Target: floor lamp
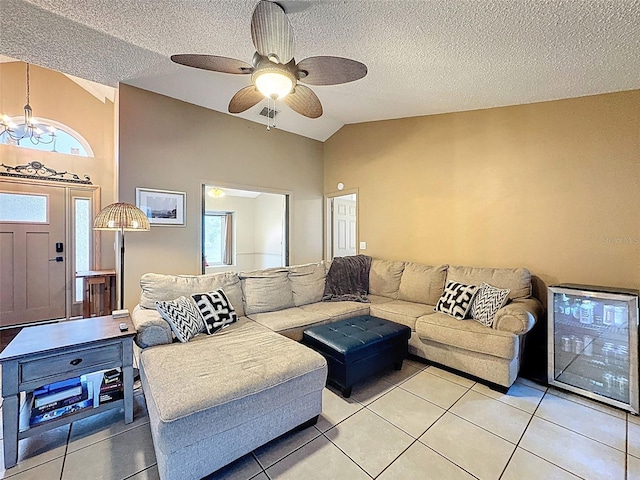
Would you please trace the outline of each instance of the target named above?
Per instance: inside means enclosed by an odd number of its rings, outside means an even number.
[[[126,203],[114,203],[109,205],[100,211],[94,220],[93,229],[98,230],[119,231],[121,236],[120,243],[120,299],[119,308],[124,310],[124,269],[125,247],[125,231],[150,231],[150,223],[143,211],[133,205]]]

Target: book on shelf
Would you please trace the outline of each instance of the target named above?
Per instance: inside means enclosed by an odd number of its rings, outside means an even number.
[[[122,381],[122,373],[120,367],[107,371],[104,372],[103,383],[104,384],[106,385],[117,381]]]
[[[50,404],[83,394],[82,393],[82,383],[80,377],[75,377],[70,379],[46,385],[37,389],[33,392],[34,400],[34,406],[39,407]]]
[[[99,396],[99,400],[101,404],[117,400],[124,399],[124,392],[121,388],[117,390],[114,390],[106,392],[101,392]]]
[[[87,398],[87,399],[59,408],[37,415],[31,415],[29,422],[29,426],[35,426],[41,423],[65,416],[93,406],[93,398]]]
[[[64,407],[87,399],[88,397],[88,391],[85,389],[81,394],[70,397],[50,403],[38,406],[36,406],[35,401],[31,411],[31,415],[39,415],[49,411]]]
[[[124,393],[122,373],[121,368],[103,370],[43,386],[33,391],[33,397],[28,425],[32,426],[73,413],[86,408],[97,408],[100,404],[124,398]]]
[[[34,426],[44,422],[59,418],[89,407],[94,406],[94,388],[92,382],[87,382],[85,376],[80,377],[80,384],[81,392],[77,400],[73,401],[74,397],[69,397],[57,401],[62,403],[60,405],[44,404],[48,406],[44,409],[44,405],[36,406],[35,397],[31,411],[29,421],[29,426]]]

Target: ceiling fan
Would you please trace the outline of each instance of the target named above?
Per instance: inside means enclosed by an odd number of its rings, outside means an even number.
[[[235,114],[243,112],[255,105],[265,98],[282,101],[297,113],[310,118],[319,118],[323,112],[321,102],[312,90],[299,82],[311,85],[335,85],[362,79],[367,73],[367,67],[362,63],[346,58],[330,56],[316,56],[307,58],[297,63],[293,57],[294,43],[293,29],[283,8],[277,3],[266,0],[261,0],[255,8],[251,19],[251,32],[253,43],[256,49],[251,64],[233,58],[199,54],[186,54],[172,55],[171,60],[176,63],[196,68],[230,74],[251,75],[252,85],[243,88],[234,95],[229,104],[228,111]]]

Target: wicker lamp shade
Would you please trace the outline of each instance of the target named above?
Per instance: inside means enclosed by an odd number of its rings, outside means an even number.
[[[94,221],[93,230],[112,230],[121,231],[150,230],[150,223],[143,211],[133,205],[126,203],[120,202],[109,205],[100,211]]]

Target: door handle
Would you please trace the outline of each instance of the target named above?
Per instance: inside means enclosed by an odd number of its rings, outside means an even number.
[[[51,262],[55,261],[56,262],[63,262],[63,257],[61,256],[57,256],[57,257],[49,259],[48,261]]]

